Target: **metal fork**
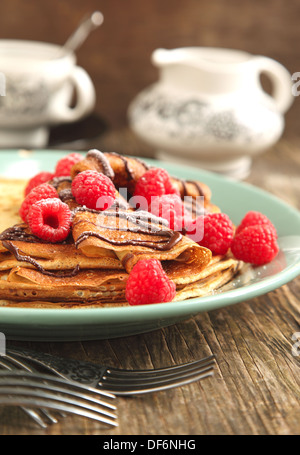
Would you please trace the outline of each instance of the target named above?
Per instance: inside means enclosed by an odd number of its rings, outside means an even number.
[[[117,426],[116,415],[116,406],[109,402],[116,397],[112,394],[86,387],[72,381],[56,377],[52,375],[18,370],[10,371],[0,371],[0,405],[19,406],[31,409],[34,408],[41,408],[75,414],[93,419],[113,426]]]
[[[58,421],[56,417],[49,411],[45,409],[34,409],[26,408],[21,406],[24,412],[36,422],[39,426],[43,428],[47,428],[49,422],[52,423],[57,423]],[[0,368],[11,371],[13,370],[20,369],[31,372],[34,372],[35,370],[27,365],[22,364],[19,360],[15,359],[7,359],[0,355]],[[65,413],[59,412],[58,414],[63,417],[65,417]]]
[[[16,356],[26,361],[32,361],[63,378],[72,380],[99,390],[104,390],[119,396],[134,395],[155,392],[185,385],[208,377],[213,375],[213,371],[215,360],[214,354],[199,360],[179,365],[159,369],[147,370],[125,370],[104,366],[100,366],[95,363],[59,357],[44,353],[21,348],[8,348],[6,354],[10,357]]]

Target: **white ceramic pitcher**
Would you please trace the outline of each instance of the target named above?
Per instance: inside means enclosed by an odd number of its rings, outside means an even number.
[[[293,102],[291,75],[281,64],[267,57],[251,55],[245,52],[236,50],[216,48],[188,47],[170,50],[162,49],[155,50],[152,55],[152,62],[159,70],[159,80],[138,94],[129,106],[128,113],[129,122],[134,132],[144,140],[156,148],[158,158],[196,165],[206,169],[226,174],[235,178],[244,178],[249,172],[253,156],[264,151],[275,143],[281,137],[284,127],[284,114]],[[260,77],[263,72],[271,79],[273,90],[272,96],[266,93],[261,86]]]

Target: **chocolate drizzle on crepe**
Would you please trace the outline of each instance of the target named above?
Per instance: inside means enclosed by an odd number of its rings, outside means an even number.
[[[94,149],[92,149],[87,153],[86,157],[87,159],[89,158],[96,159],[96,161],[100,164],[102,171],[102,173],[112,180],[114,179],[115,175],[115,174],[107,158],[103,153],[98,150]]]
[[[142,240],[133,239],[129,240],[120,241],[109,239],[102,235],[96,232],[90,231],[84,231],[78,238],[75,244],[77,248],[79,244],[91,236],[95,237],[112,244],[120,246],[125,245],[130,245],[134,246],[136,245],[164,251],[170,249],[178,243],[182,237],[182,236],[179,232],[165,231],[168,235],[169,238],[167,242],[161,243],[161,241],[157,242],[153,242]],[[134,231],[145,234],[147,232],[139,230],[140,231]],[[152,235],[162,235],[162,231],[159,233],[155,233]]]
[[[115,152],[110,152],[110,155],[117,157],[123,162],[127,175],[128,179],[130,180],[134,179],[134,174],[130,166],[128,158],[125,156],[123,156]],[[134,160],[140,164],[144,166],[145,171],[149,170],[149,166],[143,161],[135,157],[134,156]]]
[[[110,209],[102,212],[77,205],[71,189],[72,181],[71,176],[53,177],[49,183],[57,190],[59,198],[69,205],[74,220],[75,214],[79,212],[91,212],[99,215],[97,221],[101,221],[101,217],[113,217],[127,221],[124,226],[117,222],[115,226],[109,224],[102,226],[98,223],[88,222],[105,232],[99,232],[88,229],[80,234],[75,243],[76,249],[85,240],[91,237],[96,237],[112,245],[123,246],[138,246],[160,251],[169,251],[182,239],[182,233],[169,229],[167,220],[157,217],[146,211],[132,209],[127,201],[118,196]],[[43,274],[55,277],[71,277],[76,275],[80,269],[78,264],[72,271],[54,272],[47,271],[37,260],[22,252],[13,242],[15,241],[33,243],[50,243],[33,235],[26,224],[19,224],[7,229],[0,234],[0,240],[5,248],[19,261],[29,263]],[[92,148],[85,157],[95,163],[97,169],[113,181],[116,176],[109,160],[110,155],[118,157],[124,164],[123,172],[126,172],[128,182],[135,180],[134,160],[143,166],[145,171],[151,167],[136,157],[128,158],[113,152],[106,154]],[[198,182],[176,179],[182,186],[182,196],[189,195],[188,185],[192,184],[197,188],[199,196],[204,196],[204,192]],[[117,239],[104,234],[112,230],[141,234],[141,238],[127,238],[123,235]],[[191,200],[188,205],[189,211],[196,214],[197,200]],[[64,241],[58,243],[66,243],[73,242],[72,236]],[[125,263],[132,253],[128,253],[123,259]],[[80,219],[76,224],[85,221]]]
[[[66,182],[71,184],[72,182],[72,181],[71,177],[67,176],[62,176],[60,177],[54,177],[51,181],[50,179],[49,184],[53,186],[56,189],[58,189],[59,185]]]
[[[24,224],[18,224],[4,230],[0,235],[0,241],[17,241],[31,243],[41,243],[46,244],[50,242],[39,238],[33,234],[29,230],[28,225]],[[68,237],[67,239],[61,242],[56,242],[62,244],[67,244],[71,242],[71,237]]]
[[[0,241],[21,241],[31,243],[48,243],[38,238],[34,235],[29,232],[28,231],[28,226],[25,224],[19,224],[21,225],[16,225],[6,229],[0,235]]]
[[[62,202],[65,202],[71,200],[75,200],[74,196],[73,196],[71,188],[66,188],[58,192],[58,195]]]
[[[19,248],[9,241],[2,241],[4,247],[13,254],[18,261],[23,262],[27,262],[34,266],[37,270],[45,275],[51,276],[54,277],[72,277],[78,274],[80,270],[79,264],[71,271],[55,272],[51,272],[45,269],[36,260],[29,256],[21,252]]]
[[[148,212],[144,211],[128,212],[120,210],[112,211],[108,210],[101,213],[105,216],[114,217],[124,219],[129,222],[125,228],[108,226],[102,226],[99,224],[91,223],[100,228],[110,230],[114,230],[137,233],[144,235],[150,235],[154,237],[158,236],[165,237],[166,240],[154,241],[156,240],[134,239],[117,240],[108,238],[98,232],[90,231],[90,230],[82,232],[76,240],[75,245],[77,248],[80,243],[92,236],[107,242],[113,245],[122,246],[130,245],[134,246],[136,245],[163,251],[171,250],[181,239],[182,233],[165,228],[168,224],[166,220],[157,217]]]
[[[32,243],[42,243],[44,244],[49,243],[37,237],[29,232],[27,232],[28,228],[27,224],[19,224],[21,225],[16,225],[7,229],[0,234],[0,241],[2,241],[2,245],[12,254],[14,255],[17,260],[23,262],[27,262],[34,266],[38,271],[46,275],[57,277],[71,277],[76,275],[80,270],[79,265],[75,267],[72,271],[56,272],[52,272],[45,270],[40,263],[30,256],[20,252],[20,249],[11,242],[16,241]],[[59,243],[68,243],[66,241]]]

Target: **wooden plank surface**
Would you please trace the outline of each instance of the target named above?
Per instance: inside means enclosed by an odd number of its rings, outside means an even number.
[[[42,431],[20,410],[0,407],[0,434],[53,434],[121,435],[266,434],[283,434],[292,435],[300,433],[299,356],[292,356],[293,334],[299,332],[300,282],[298,278],[283,287],[264,296],[230,307],[202,314],[176,325],[146,334],[114,340],[55,343],[15,343],[56,354],[108,364],[120,367],[151,368],[199,358],[212,352],[217,356],[217,369],[214,377],[179,389],[136,398],[118,400],[120,426],[114,430],[89,420],[71,416]],[[96,86],[97,98],[96,113],[107,120],[111,129],[98,139],[84,145],[136,155],[153,156],[153,151],[141,145],[126,128],[127,120],[126,111],[129,103],[140,90],[157,80],[158,75],[150,60],[151,52],[158,47],[173,48],[192,45],[237,48],[256,54],[266,55],[279,61],[292,73],[299,70],[299,0],[267,0],[259,3],[248,0],[216,0],[209,2],[202,0],[153,0],[145,2],[126,0],[126,9],[120,0],[103,1],[100,5],[98,0],[63,2],[59,0],[1,0],[0,38],[27,39],[63,43],[86,12],[101,8],[106,20],[98,32],[93,33],[78,52],[78,62],[89,72]],[[300,105],[298,97],[286,117],[286,128],[284,137],[272,150],[256,159],[248,181],[278,196],[300,210],[300,158],[299,119]]]
[[[15,344],[25,346],[59,355],[82,359],[124,368],[147,368],[160,367],[196,359],[214,353],[218,362],[214,377],[181,388],[133,398],[118,398],[119,428],[113,429],[84,418],[69,416],[45,430],[40,429],[20,409],[0,408],[0,433],[7,435],[25,434],[80,435],[198,435],[295,435],[300,433],[300,377],[299,372],[300,356],[293,356],[292,349],[295,342],[291,337],[299,331],[300,277],[290,283],[266,295],[222,309],[204,313],[172,326],[149,333],[117,339],[79,342],[40,343],[36,342],[16,342]],[[299,156],[300,140],[283,139],[274,149],[256,159],[252,172],[247,181],[267,190],[299,209],[300,183],[299,179],[300,163]],[[130,132],[122,130],[105,135],[94,145],[100,148],[137,151],[151,157],[152,152],[138,143]]]

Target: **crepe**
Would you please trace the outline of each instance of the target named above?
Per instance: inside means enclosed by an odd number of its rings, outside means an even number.
[[[138,260],[153,258],[160,260],[178,261],[186,264],[196,262],[202,269],[210,262],[211,256],[210,250],[200,246],[185,236],[168,228],[163,222],[164,220],[158,218],[147,212],[133,212],[125,210],[108,210],[100,213],[86,212],[77,212],[74,217],[72,232],[75,244],[82,253],[90,257],[96,257],[106,251],[113,251],[129,274]]]
[[[18,266],[13,268],[8,272],[0,272],[0,290],[1,298],[5,300],[9,299],[16,302],[21,302],[25,300],[35,302],[50,302],[63,304],[70,302],[82,305],[101,304],[108,302],[114,305],[122,304],[122,306],[127,305],[125,294],[126,282],[129,276],[125,271],[111,270],[84,270],[73,276],[49,276],[36,270],[25,267]],[[180,263],[174,268],[171,263],[163,262],[163,267],[168,276],[176,285],[176,295],[174,301],[183,300],[209,294],[230,281],[241,268],[242,263],[229,257],[225,258],[215,257],[206,269],[197,269],[191,264],[183,269],[188,273],[183,276],[182,271],[183,267]]]
[[[114,301],[125,301],[125,293],[126,281],[133,266],[139,259],[156,257],[160,260],[167,273],[175,283],[181,286],[196,281],[211,259],[211,253],[208,249],[201,247],[180,234],[172,231],[164,226],[156,230],[155,239],[161,245],[165,246],[174,235],[179,240],[169,249],[159,251],[151,246],[153,240],[152,235],[123,230],[119,227],[115,230],[105,229],[101,227],[101,231],[107,240],[107,233],[113,234],[112,238],[116,242],[125,240],[125,250],[123,245],[114,245],[93,235],[89,235],[82,243],[86,243],[84,252],[76,248],[76,244],[53,244],[22,241],[18,240],[7,240],[10,230],[4,232],[0,238],[2,242],[0,262],[1,277],[0,282],[0,294],[2,298],[18,300],[26,298],[33,300],[50,299],[54,301],[67,300],[90,302],[96,300],[100,301],[109,297]],[[75,215],[73,233],[76,239],[76,226],[85,235],[86,218],[97,214],[86,212],[80,212]],[[95,225],[89,221],[88,227],[95,230]],[[103,213],[101,217],[115,220],[113,216],[109,217]],[[135,240],[136,244],[128,246],[126,242]],[[156,235],[161,232],[170,234],[166,239],[165,235]],[[94,239],[96,244],[87,242]],[[131,234],[130,240],[125,234]],[[150,245],[146,243],[150,237]],[[108,266],[113,264],[114,268]]]
[[[24,191],[27,181],[23,179],[14,179],[0,178],[0,214],[1,212],[0,221],[0,232],[1,232],[17,223],[22,221],[19,216],[19,210],[22,202],[24,198]]]
[[[92,258],[85,255],[81,254],[74,244],[59,244],[39,243],[35,242],[2,240],[0,247],[0,271],[8,270],[18,265],[25,266],[29,268],[37,268],[36,261],[44,270],[73,270],[79,263],[81,269],[121,269],[122,265],[113,253],[108,250],[104,251],[102,256],[99,255],[97,258]],[[16,256],[20,257],[19,261]]]
[[[143,161],[138,158],[125,156],[115,153],[103,153],[98,150],[93,149],[88,152],[85,158],[74,165],[71,170],[71,176],[73,180],[78,173],[88,170],[94,170],[106,174],[113,182],[116,188],[120,191],[121,188],[128,190],[130,196],[133,194],[136,183],[145,173],[150,167]],[[172,184],[178,190],[181,197],[186,203],[186,208],[197,216],[203,207],[208,211],[213,212],[217,212],[221,210],[211,202],[211,190],[205,183],[197,181],[185,180],[175,177],[171,177]],[[195,203],[198,197],[198,208]],[[192,204],[192,199],[195,202]]]
[[[125,290],[128,273],[114,270],[97,270],[80,272],[77,276],[64,278],[59,276],[55,278],[46,276],[35,270],[21,267],[15,267],[8,273],[0,272],[0,291],[1,297],[0,304],[4,306],[43,308],[70,308],[85,307],[90,308],[128,306],[125,296]],[[212,259],[208,267],[198,271],[191,265],[187,268],[188,273],[193,274],[193,281],[182,279],[179,263],[174,269],[170,263],[163,262],[163,267],[170,278],[176,282],[176,295],[173,302],[205,296],[215,293],[232,280],[242,268],[242,262],[234,260],[230,255],[225,257],[217,256]]]
[[[41,241],[30,232],[29,226],[20,219],[18,211],[24,198],[25,181],[0,179],[0,210],[3,215],[0,220],[0,305],[11,306],[31,306],[40,308],[57,307],[79,307],[124,306],[128,305],[125,296],[126,284],[129,274],[136,263],[142,259],[154,258],[158,259],[169,278],[176,284],[176,301],[209,294],[232,279],[243,264],[231,257],[213,257],[209,249],[200,246],[186,236],[168,228],[166,221],[144,211],[135,211],[119,192],[119,187],[116,187],[116,201],[110,209],[103,212],[88,209],[77,204],[72,194],[71,187],[72,177],[55,178],[50,182],[56,189],[61,200],[67,204],[73,213],[72,230],[68,238],[63,242],[54,244]],[[136,159],[126,159],[116,154],[107,154],[104,159],[102,153],[89,153],[86,160],[82,160],[81,165],[91,167],[91,161],[98,166],[97,171],[101,170],[115,182],[127,184],[129,189],[148,167]],[[198,187],[183,182],[186,191],[193,193],[193,188]],[[212,206],[209,191],[205,191],[207,207]]]

